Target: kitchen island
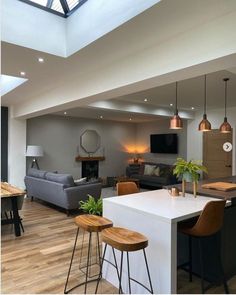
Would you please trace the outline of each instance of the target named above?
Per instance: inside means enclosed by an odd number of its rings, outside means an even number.
[[[131,230],[137,231],[145,235],[149,241],[149,245],[147,249],[147,255],[154,289],[154,293],[177,293],[177,223],[179,222],[199,215],[202,210],[207,203],[212,200],[217,200],[210,197],[205,197],[199,196],[195,199],[192,194],[186,194],[186,198],[180,197],[171,197],[167,190],[163,189],[135,194],[109,198],[103,200],[103,212],[104,216],[112,220],[115,226],[125,227]],[[145,270],[142,252],[134,252],[130,254],[131,276],[146,285],[148,284],[147,275]],[[104,278],[116,286],[118,286],[116,272],[110,264],[104,263],[104,269],[103,274]],[[127,292],[127,272],[125,263],[124,262],[122,285],[125,292]],[[132,282],[132,293],[146,293],[144,289],[138,285]],[[111,251],[107,253],[106,258],[112,262]],[[119,252],[117,252],[117,257],[119,262]]]

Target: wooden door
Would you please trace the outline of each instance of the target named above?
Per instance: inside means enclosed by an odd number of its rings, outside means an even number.
[[[227,152],[223,149],[224,143],[228,142],[232,144],[232,133],[220,133],[218,129],[217,130],[213,130],[209,132],[203,132],[203,164],[208,168],[208,174],[204,175],[204,178],[210,178],[225,177],[232,176],[232,150]]]

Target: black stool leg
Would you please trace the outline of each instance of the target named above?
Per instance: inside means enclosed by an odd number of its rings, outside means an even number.
[[[152,295],[153,293],[153,286],[152,285],[150,273],[147,260],[145,249],[143,249],[143,252],[146,266],[148,277],[150,285],[150,289]]]
[[[90,258],[91,242],[92,233],[90,231],[89,236],[89,243],[88,247],[87,262],[86,274],[85,281],[85,285],[84,294],[86,294],[87,288],[88,278],[89,262]]]
[[[121,255],[120,266],[120,275],[118,279],[119,279],[119,294],[123,293],[122,292],[122,283],[121,285],[122,281],[122,275],[123,261],[123,251],[121,251]]]
[[[189,236],[189,281],[192,282],[192,238],[193,237]]]
[[[64,294],[66,294],[69,292],[65,289],[67,289],[67,286],[69,278],[72,265],[73,260],[76,247],[78,237],[79,231],[79,227],[78,227],[75,240],[72,254],[69,268],[66,281],[64,289]]]
[[[204,293],[204,268],[203,263],[202,248],[202,243],[201,238],[198,239],[199,249],[200,264],[201,276],[201,291],[203,295]]]
[[[101,263],[99,276],[97,280],[97,286],[96,284],[95,294],[97,294],[99,284],[102,277],[102,272],[103,264],[106,252],[107,246],[107,244],[105,244],[105,246],[102,259]]]
[[[127,255],[127,262],[128,276],[129,291],[129,294],[131,294],[131,286],[130,271],[129,257],[129,253],[127,252],[126,251]]]
[[[118,266],[115,254],[114,248],[112,247],[113,256],[114,258],[115,266],[117,273],[118,280],[120,281],[120,277],[119,273]],[[123,293],[122,287],[121,289],[121,293]]]

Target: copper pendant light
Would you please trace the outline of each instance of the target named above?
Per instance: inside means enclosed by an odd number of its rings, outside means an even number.
[[[176,96],[175,109],[174,116],[171,118],[170,123],[170,129],[181,129],[183,128],[183,124],[182,120],[178,114],[177,101],[177,90],[178,84],[176,81]]]
[[[201,131],[205,132],[207,131],[211,131],[211,123],[208,121],[206,111],[206,102],[207,98],[206,87],[206,76],[205,74],[205,78],[204,93],[204,111],[203,118],[199,125],[198,130]]]
[[[226,114],[227,104],[227,81],[230,79],[228,78],[224,78],[223,80],[225,83],[225,114],[224,121],[221,125],[220,128],[220,132],[223,133],[230,133],[232,130],[232,128],[230,124],[228,123]]]

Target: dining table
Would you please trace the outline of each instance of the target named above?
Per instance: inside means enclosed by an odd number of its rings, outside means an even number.
[[[21,222],[18,210],[17,199],[18,198],[25,195],[26,193],[25,191],[6,182],[1,182],[1,200],[6,199],[12,200],[11,201],[13,215],[12,218],[9,218],[5,220],[2,220],[1,223],[2,225],[7,224],[14,224],[14,228],[15,236],[19,237],[21,234],[20,222]]]

